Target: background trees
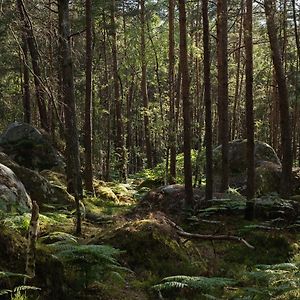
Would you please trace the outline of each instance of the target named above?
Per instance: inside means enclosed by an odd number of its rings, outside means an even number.
[[[188,82],[190,88],[191,116],[190,120],[191,146],[195,151],[205,146],[210,154],[210,145],[218,145],[218,135],[223,136],[224,150],[224,177],[222,189],[226,189],[226,141],[230,138],[246,138],[247,126],[245,119],[246,87],[245,82],[247,61],[243,25],[246,21],[244,0],[233,0],[228,2],[228,9],[225,1],[207,2],[207,19],[205,13],[206,1],[185,1],[186,12],[188,76],[183,74],[184,66],[180,65],[179,20],[179,3],[175,1],[159,0],[136,1],[127,0],[97,1],[91,3],[93,26],[86,22],[86,11],[80,0],[70,3],[70,39],[74,68],[74,98],[76,102],[80,146],[88,150],[84,137],[91,141],[94,176],[108,179],[126,178],[127,176],[166,159],[166,153],[170,154],[165,177],[171,182],[175,182],[175,154],[184,151],[184,127],[182,90]],[[1,43],[0,106],[1,114],[6,117],[0,119],[0,130],[14,120],[26,120],[46,130],[57,143],[61,140],[63,125],[68,123],[64,102],[63,83],[65,79],[59,53],[58,7],[53,1],[33,1],[17,0],[3,3],[1,7],[0,36]],[[276,1],[277,7],[275,15],[278,23],[270,24],[268,0],[265,7],[257,3],[253,3],[253,89],[255,138],[270,143],[282,158],[285,174],[282,184],[283,195],[287,190],[292,161],[300,162],[299,105],[299,13],[299,4],[295,1],[290,2]],[[91,117],[93,127],[90,136],[87,131],[88,111],[92,102],[94,107]],[[269,27],[276,27],[277,47],[269,36],[275,30]],[[209,174],[210,163],[200,172]],[[205,122],[205,109],[211,108],[211,122],[208,109]],[[93,53],[92,62],[88,54],[92,46]],[[290,124],[281,132],[288,120],[290,110]],[[272,58],[279,56],[277,63],[273,64]],[[209,70],[211,74],[210,88],[208,84]],[[283,92],[286,96],[282,96],[282,84],[286,80]],[[90,80],[88,75],[92,66],[93,71]],[[228,62],[228,79],[226,75],[226,62]],[[85,86],[92,80],[93,86]],[[228,92],[228,115],[227,110],[227,88]],[[86,48],[86,37],[90,40]]]

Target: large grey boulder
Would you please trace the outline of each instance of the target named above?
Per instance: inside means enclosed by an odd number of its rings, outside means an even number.
[[[254,153],[256,173],[256,189],[259,194],[266,194],[266,193],[279,191],[281,171],[281,162],[273,148],[266,143],[256,140]],[[238,188],[242,191],[246,189],[247,173],[247,140],[234,140],[229,143],[229,184],[231,187]],[[214,149],[213,154],[214,159],[213,164],[214,178],[216,190],[218,190],[220,186],[222,165],[221,154],[222,146],[219,146]]]
[[[68,193],[63,185],[54,184],[50,182],[38,172],[24,167],[19,165],[15,162],[10,159],[5,153],[0,153],[0,163],[8,167],[12,170],[25,186],[26,190],[30,196],[32,200],[36,201],[42,209],[48,205],[58,205],[63,206],[74,205],[74,198]]]
[[[228,152],[229,158],[229,170],[231,174],[240,173],[245,171],[247,167],[247,140],[243,140],[237,139],[229,142],[229,148]],[[272,147],[266,143],[259,141],[255,141],[255,147],[254,151],[255,165],[257,167],[267,161],[277,165],[281,166],[281,162],[276,153]],[[214,171],[217,173],[221,172],[222,166],[221,158],[221,154],[222,146],[220,145],[213,150],[214,164]]]
[[[4,212],[19,212],[17,213],[29,212],[31,207],[31,200],[24,187],[22,183],[11,169],[4,165],[0,163],[0,210]]]
[[[61,156],[57,150],[52,145],[50,141],[45,134],[43,134],[38,130],[29,124],[16,122],[10,125],[9,125],[5,132],[0,137],[0,150],[10,156],[14,161],[23,166],[38,171],[55,167],[63,168],[64,164]]]

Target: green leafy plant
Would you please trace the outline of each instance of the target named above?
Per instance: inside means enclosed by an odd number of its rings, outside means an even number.
[[[26,292],[31,291],[38,291],[41,289],[40,288],[32,286],[24,285],[19,285],[11,289],[4,289],[0,290],[0,296],[10,295],[12,300],[26,300],[29,298],[26,296]],[[30,278],[25,274],[23,274],[5,271],[0,271],[0,279],[17,278]]]
[[[192,291],[196,291],[202,295],[208,296],[212,293],[215,294],[219,294],[225,287],[237,285],[237,281],[233,279],[220,277],[205,277],[199,276],[195,277],[187,276],[173,276],[171,277],[167,277],[163,279],[161,283],[154,286],[153,287],[154,290],[160,293],[163,291],[173,290],[175,289],[179,291],[183,289]]]
[[[113,278],[117,281],[123,281],[123,274],[130,270],[121,266],[120,265],[116,258],[121,252],[121,251],[110,246],[106,245],[82,245],[74,241],[59,241],[48,246],[52,248],[52,249],[56,258],[63,263],[68,273],[68,278],[77,286],[86,288],[91,284],[95,282],[102,282],[109,278]]]
[[[295,263],[280,263],[282,264],[268,265],[259,265],[252,271],[245,274],[243,281],[246,286],[241,288],[236,294],[243,299],[254,299],[258,300],[263,299],[280,299],[284,300],[293,299],[300,299],[300,273],[299,264]]]

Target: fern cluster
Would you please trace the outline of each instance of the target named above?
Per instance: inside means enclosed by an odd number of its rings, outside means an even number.
[[[123,280],[122,274],[129,270],[119,265],[116,258],[121,252],[121,251],[110,246],[106,245],[82,245],[75,241],[59,241],[48,246],[52,248],[55,257],[62,262],[68,275],[68,279],[73,279],[73,283],[77,286],[86,288],[91,284],[95,282],[102,282],[109,277],[117,278],[117,280]]]
[[[242,287],[237,293],[240,297],[240,299],[257,299],[255,300],[272,299],[284,300],[293,299],[300,299],[300,265],[296,263],[280,263],[282,264],[268,265],[258,265],[253,271],[246,273],[243,279],[245,287]]]
[[[6,296],[6,295],[10,296],[12,300],[27,300],[26,292],[31,291],[36,291],[40,290],[40,288],[32,286],[24,285],[17,285],[16,287],[9,289],[4,289],[0,290],[0,297],[2,296]],[[12,272],[4,271],[0,271],[0,279],[17,278],[27,278],[29,277],[25,274],[16,273]]]
[[[202,277],[176,276],[164,278],[161,283],[154,286],[153,289],[159,293],[162,297],[161,293],[165,291],[168,296],[168,291],[176,291],[178,295],[182,290],[189,291],[194,291],[202,300],[201,296],[207,299],[244,299],[263,300],[270,299],[279,300],[300,299],[300,263],[280,263],[282,264],[268,265],[257,265],[254,270],[244,273],[238,281],[233,279],[218,277]]]
[[[174,289],[180,290],[184,289],[187,290],[196,291],[197,293],[207,297],[214,297],[208,294],[219,294],[225,287],[232,286],[236,285],[238,283],[234,279],[219,277],[214,277],[208,278],[210,277],[194,276],[173,276],[171,277],[167,277],[163,279],[161,283],[154,286],[153,287],[154,290],[160,293],[163,291],[166,291]]]

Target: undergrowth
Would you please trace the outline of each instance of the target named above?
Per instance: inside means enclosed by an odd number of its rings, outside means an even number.
[[[123,275],[130,270],[121,266],[118,262],[116,257],[120,255],[121,251],[108,245],[85,245],[79,244],[76,240],[70,241],[59,241],[49,245],[49,247],[52,251],[54,256],[63,263],[68,279],[76,287],[80,289],[87,287],[95,282],[102,282],[112,277],[116,282],[124,281]]]
[[[153,286],[153,290],[159,295],[161,299],[238,299],[242,299],[265,300],[270,299],[279,300],[300,299],[300,257],[297,253],[290,262],[286,263],[273,264],[269,265],[256,265],[250,270],[245,270],[237,274],[231,278],[217,277],[208,277],[174,276],[164,278],[160,283]]]

